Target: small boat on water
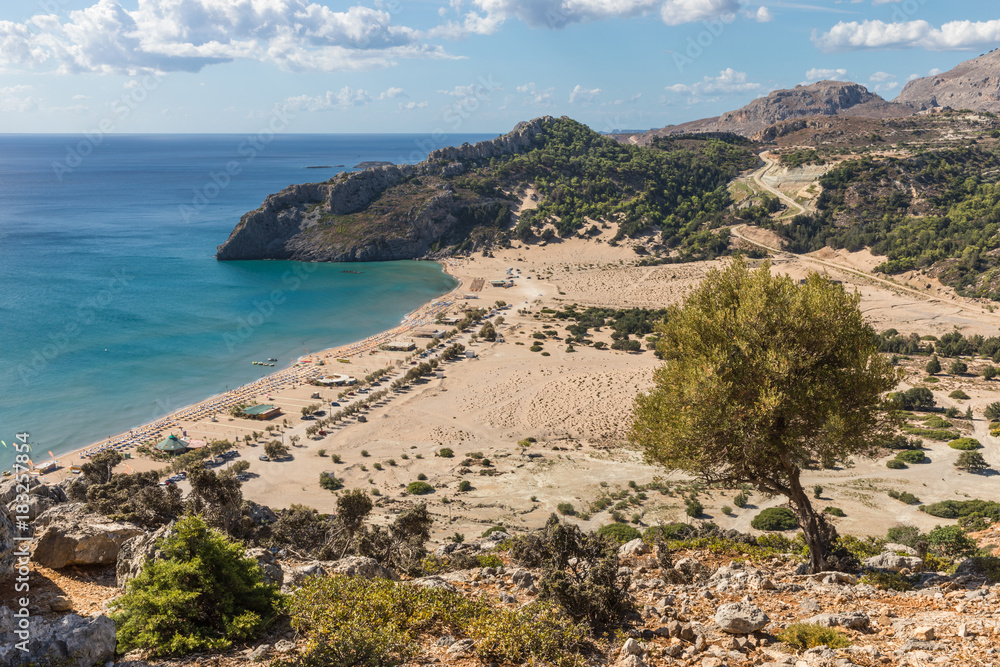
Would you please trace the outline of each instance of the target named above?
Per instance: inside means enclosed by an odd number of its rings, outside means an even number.
[[[359,271],[349,270],[342,270],[341,273],[353,274],[357,274],[359,275],[363,272]]]

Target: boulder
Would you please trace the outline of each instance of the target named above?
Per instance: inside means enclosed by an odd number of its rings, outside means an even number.
[[[762,590],[775,590],[775,584],[755,568],[745,568],[737,563],[731,565],[720,567],[708,580],[708,585],[718,591],[723,591]]]
[[[650,553],[650,549],[641,538],[636,538],[622,545],[619,549],[619,556],[628,557],[638,556]]]
[[[867,614],[863,612],[846,612],[842,613],[825,613],[814,616],[804,622],[831,628],[838,627],[842,627],[854,630],[864,631],[870,628],[870,620]]]
[[[12,610],[2,606],[0,610],[0,665],[12,667],[23,665],[59,665],[65,667],[91,667],[104,664],[113,659],[116,646],[115,624],[107,616],[82,617],[76,614],[68,614],[52,620],[36,617],[31,620],[30,637],[27,641],[27,651],[22,651],[15,645],[23,640],[15,633],[17,621]]]
[[[746,602],[724,604],[718,608],[715,617],[715,623],[723,631],[732,634],[748,634],[761,629],[770,622],[769,617],[756,605]]]
[[[523,569],[518,569],[511,576],[513,582],[519,589],[530,589],[534,584],[534,579],[532,573]]]
[[[156,543],[167,536],[173,529],[175,522],[171,522],[152,533],[145,533],[125,541],[120,547],[116,564],[116,583],[119,588],[124,588],[127,582],[137,576],[148,562],[157,558]]]
[[[14,539],[17,535],[15,526],[5,506],[0,505],[0,580],[4,579],[13,573],[16,560],[15,552],[18,548],[18,544]]]
[[[249,500],[244,500],[241,509],[243,516],[247,517],[255,526],[260,526],[269,525],[275,523],[278,519],[277,515],[268,507]]]
[[[279,563],[270,549],[260,548],[253,548],[247,549],[246,553],[247,557],[256,560],[262,572],[265,583],[279,586],[283,583],[284,573]]]
[[[888,543],[882,546],[882,552],[897,553],[901,553],[910,556],[919,556],[919,552],[915,548],[896,543]]]
[[[352,556],[343,558],[337,561],[322,564],[327,574],[340,574],[355,577],[361,577],[367,579],[382,578],[394,580],[398,580],[398,575],[391,570],[381,565],[373,558]]]
[[[693,558],[683,558],[674,563],[674,570],[681,573],[687,580],[694,580],[704,578],[707,569],[697,560]]]
[[[892,553],[885,552],[876,556],[863,560],[864,567],[872,569],[886,570],[896,572],[907,569],[913,572],[919,572],[923,570],[924,565],[923,560],[917,557],[909,556],[903,556]]]
[[[440,577],[436,576],[429,576],[415,579],[408,582],[409,584],[423,588],[430,589],[440,589],[452,592],[458,592],[457,588]]]
[[[144,534],[144,530],[135,524],[112,521],[103,516],[84,512],[80,503],[57,505],[37,518],[36,524],[44,527],[36,536],[33,546],[33,562],[48,568],[57,569],[72,565],[100,565],[116,563],[122,544],[129,539]]]

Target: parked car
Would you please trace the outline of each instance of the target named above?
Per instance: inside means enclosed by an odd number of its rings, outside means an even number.
[[[333,407],[340,407],[340,403],[336,401],[334,401],[329,404]]]
[[[260,461],[266,461],[264,462],[270,461],[270,459],[267,455],[263,455],[263,454],[258,457]]]
[[[327,435],[327,431],[325,430],[319,430],[318,433],[319,435],[323,436]]]

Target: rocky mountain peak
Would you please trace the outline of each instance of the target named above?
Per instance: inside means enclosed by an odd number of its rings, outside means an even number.
[[[923,108],[940,107],[950,107],[956,109],[970,109],[979,111],[1000,112],[1000,48],[960,64],[950,71],[914,80],[907,84],[896,100],[897,103],[909,103]]]

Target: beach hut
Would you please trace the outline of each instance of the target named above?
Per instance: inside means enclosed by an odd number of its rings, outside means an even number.
[[[189,448],[187,442],[179,438],[175,435],[171,435],[166,438],[155,445],[156,449],[171,454],[181,454],[187,452]]]
[[[242,416],[252,419],[263,420],[268,420],[278,416],[281,414],[281,409],[273,405],[256,405],[242,410]]]

